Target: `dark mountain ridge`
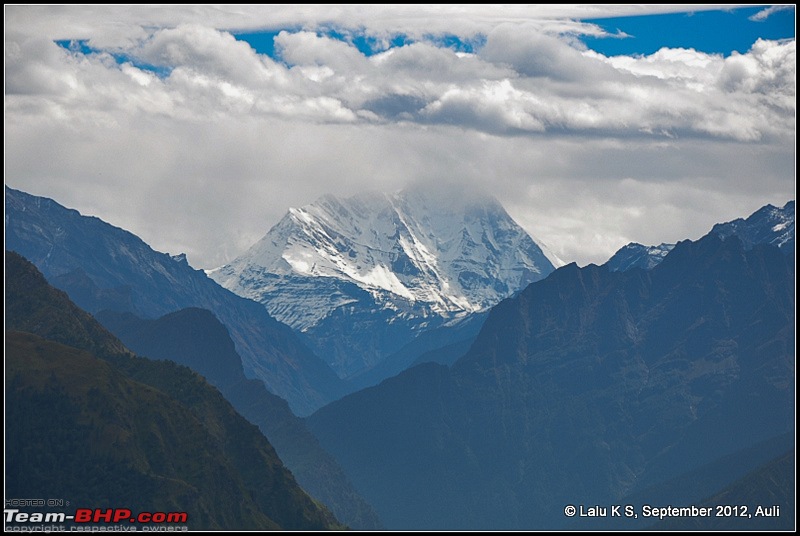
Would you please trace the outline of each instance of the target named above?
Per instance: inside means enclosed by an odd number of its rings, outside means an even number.
[[[776,246],[787,255],[793,254],[795,246],[795,201],[788,201],[781,209],[769,204],[762,207],[745,219],[740,218],[713,226],[710,233],[725,238],[735,235],[743,242],[745,249],[749,249],[758,244],[768,244]],[[646,246],[632,242],[621,248],[604,264],[611,271],[625,271],[632,268],[652,269],[662,261],[675,245],[663,243],[658,246]]]
[[[348,396],[316,412],[308,421],[311,429],[341,464],[391,529],[533,529],[564,528],[564,504],[607,504],[767,439],[794,430],[794,262],[775,247],[759,245],[747,250],[736,236],[723,240],[711,234],[698,241],[681,241],[657,268],[610,273],[606,267],[568,265],[493,308],[470,351],[449,368],[431,364],[417,366],[375,387]]]
[[[257,428],[238,415],[220,393],[189,369],[170,362],[156,362],[136,357],[89,315],[75,306],[63,292],[51,288],[32,264],[13,252],[5,253],[6,284],[5,381],[6,405],[6,492],[8,497],[61,497],[69,500],[73,508],[126,507],[135,512],[187,512],[186,526],[193,529],[266,529],[315,530],[341,528],[335,518],[300,489],[273,449]]]
[[[212,313],[204,309],[188,308],[152,320],[141,319],[130,313],[101,312],[97,316],[99,321],[135,352],[152,359],[172,360],[201,374],[225,396],[239,413],[259,427],[270,440],[283,461],[291,470],[300,485],[329,508],[340,519],[354,529],[373,530],[383,528],[376,513],[351,486],[346,476],[332,457],[322,448],[303,422],[292,414],[286,402],[268,392],[260,381],[247,379],[244,374],[240,358],[236,352],[227,330]]]

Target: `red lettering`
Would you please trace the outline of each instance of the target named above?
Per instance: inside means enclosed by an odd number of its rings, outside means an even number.
[[[114,520],[114,511],[110,508],[104,512],[100,508],[95,508],[93,521],[96,523],[101,523],[99,522],[104,521],[109,524],[113,518]]]
[[[142,523],[170,523],[187,522],[188,516],[186,512],[172,512],[168,513],[162,512],[142,512],[135,516],[130,509],[123,508],[113,509],[99,509],[80,508],[76,510],[73,518],[75,523],[117,523],[126,521]],[[26,517],[27,514],[20,514]]]
[[[130,519],[132,516],[132,512],[127,509],[116,509],[114,516],[114,522],[116,523],[120,521]]]
[[[92,517],[92,509],[86,509],[82,508],[77,510],[74,517],[74,521],[77,523],[85,523],[91,521]]]
[[[186,523],[188,519],[188,514],[185,512],[173,512],[167,515],[167,522],[174,523]]]
[[[97,523],[102,521],[109,522],[113,519],[114,510],[108,509],[104,512],[100,509],[95,509],[93,519],[94,522]]]

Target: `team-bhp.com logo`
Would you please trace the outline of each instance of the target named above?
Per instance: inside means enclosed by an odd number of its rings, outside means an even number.
[[[134,514],[131,509],[123,508],[94,509],[84,508],[78,508],[72,516],[62,512],[25,512],[12,508],[4,508],[4,519],[7,531],[11,523],[21,528],[33,524],[49,525],[70,524],[69,530],[90,530],[90,526],[97,528],[97,524],[108,525],[117,525],[117,530],[122,530],[126,523],[130,528],[126,530],[134,530],[140,528],[148,531],[148,525],[152,526],[151,530],[161,530],[168,525],[187,523],[189,515],[185,512],[142,512]],[[144,526],[136,527],[136,523]],[[67,530],[66,525],[62,529]]]
[[[74,516],[74,523],[117,523],[127,521],[133,523],[186,523],[188,519],[187,512],[172,512],[168,513],[160,512],[143,512],[134,516],[130,509],[121,509],[78,509]]]

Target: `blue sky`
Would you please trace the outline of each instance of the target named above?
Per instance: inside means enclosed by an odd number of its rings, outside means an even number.
[[[583,22],[597,25],[614,37],[581,36],[586,47],[608,56],[621,55],[649,55],[664,47],[694,49],[698,51],[729,56],[732,52],[746,53],[759,38],[776,40],[795,37],[795,6],[787,5],[766,14],[767,6],[741,8],[728,10],[718,10],[633,16],[576,19]],[[281,31],[297,32],[298,27],[275,30],[233,33],[235,37],[250,44],[258,53],[280,60],[275,50],[274,39]],[[366,36],[363,31],[346,32],[329,29],[318,30],[318,34],[352,43],[366,57],[384,50],[376,39]],[[474,52],[485,41],[480,36],[472,42],[467,42],[452,34],[440,36],[426,36],[424,40],[462,52]],[[389,44],[390,48],[412,43],[413,39],[399,32],[393,36]]]
[[[741,8],[728,11],[724,10],[594,19],[583,19],[583,22],[595,23],[611,34],[623,33],[631,37],[623,38],[602,38],[584,37],[584,41],[588,47],[607,56],[636,54],[649,55],[663,47],[678,48],[689,48],[708,53],[720,53],[727,56],[733,52],[746,53],[757,39],[782,39],[795,37],[795,6],[775,11],[763,20],[752,20],[758,13],[763,12],[766,6],[751,8]]]
[[[728,56],[735,52],[742,54],[748,51],[758,38],[775,40],[795,37],[795,6],[785,5],[768,10],[768,6],[750,7],[736,9],[594,18],[576,18],[581,22],[597,25],[612,37],[580,36],[581,41],[589,48],[607,56],[624,55],[649,55],[664,47],[692,49],[703,52]],[[318,35],[350,43],[366,56],[412,43],[416,40],[403,33],[396,33],[383,43],[362,29],[348,30],[323,27],[317,30]],[[286,63],[275,47],[274,39],[282,31],[293,33],[302,30],[297,25],[278,29],[232,32],[235,38],[249,44],[256,52]],[[468,41],[454,34],[427,34],[421,40],[460,52],[474,52],[484,44],[486,36],[480,35]],[[169,74],[170,69],[155,67],[124,54],[112,54],[119,63],[130,61],[137,67],[154,72],[162,77]],[[57,40],[58,45],[87,53],[97,52],[84,40]]]

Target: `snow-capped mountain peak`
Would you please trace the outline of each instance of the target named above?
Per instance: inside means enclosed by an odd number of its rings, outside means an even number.
[[[437,318],[441,321],[491,307],[504,298],[549,274],[555,267],[542,250],[493,198],[417,188],[393,193],[364,193],[344,199],[326,195],[310,205],[292,209],[253,247],[231,263],[211,273],[211,277],[230,290],[263,303],[274,317],[302,331],[311,331],[330,315],[345,314],[345,308],[375,308],[394,312],[391,321],[410,321],[419,323],[414,329],[423,329]]]
[[[446,206],[416,193],[401,192],[392,194],[363,194],[342,200],[329,195],[312,204],[299,208],[291,208],[286,215],[267,235],[245,254],[213,274],[218,281],[235,292],[264,301],[253,279],[243,280],[243,274],[256,269],[277,276],[326,277],[350,282],[363,289],[390,293],[408,301],[426,303],[437,313],[482,310],[551,271],[553,266],[533,240],[519,227],[494,199],[472,200],[448,200]]]

